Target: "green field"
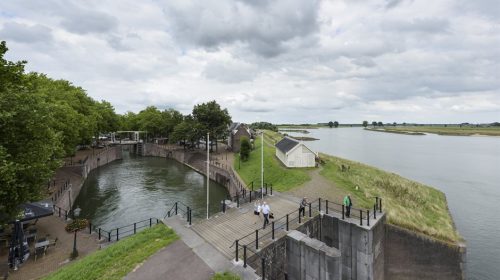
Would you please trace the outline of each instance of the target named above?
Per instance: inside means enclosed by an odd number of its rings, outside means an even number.
[[[395,127],[390,127],[384,128],[389,132],[393,131],[410,132],[415,132],[432,133],[442,135],[468,136],[475,135],[479,135],[500,136],[500,127],[475,127],[465,126],[461,127],[457,126],[446,126],[448,127],[440,126],[397,126]]]
[[[335,183],[340,188],[352,195],[356,207],[373,209],[374,197],[378,196],[383,198],[383,208],[387,215],[387,219],[389,223],[448,242],[455,243],[462,240],[454,226],[452,218],[448,210],[445,194],[431,187],[404,178],[396,174],[387,172],[367,165],[323,154],[320,155],[325,162],[321,175]],[[350,167],[348,171],[343,172],[339,169],[342,164]]]
[[[310,176],[308,174],[308,169],[291,169],[284,166],[275,155],[275,149],[274,144],[282,138],[278,132],[266,131],[265,135],[264,156],[264,168],[265,172],[264,177],[266,183],[271,183],[276,191],[286,191],[302,184],[310,180]],[[255,188],[260,187],[261,177],[261,137],[258,136],[254,144],[254,148],[250,154],[250,158],[245,162],[241,160],[241,168],[239,168],[239,155],[235,155],[234,168],[239,174],[246,184],[250,184],[253,180]]]
[[[104,249],[91,254],[73,263],[66,266],[43,279],[49,280],[55,280],[59,279],[63,280],[70,279],[74,280],[101,279],[121,279],[131,271],[138,265],[160,249],[161,249],[179,238],[174,231],[162,224],[158,224],[151,228],[142,231],[137,234],[122,240]]]

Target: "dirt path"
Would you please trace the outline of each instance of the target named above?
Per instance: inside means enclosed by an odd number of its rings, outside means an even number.
[[[341,203],[344,196],[345,196],[345,192],[341,190],[334,183],[329,181],[319,174],[322,170],[321,165],[320,167],[310,171],[311,180],[287,192],[297,197],[308,197],[309,200],[314,200],[320,197],[323,199],[327,199],[334,202]]]

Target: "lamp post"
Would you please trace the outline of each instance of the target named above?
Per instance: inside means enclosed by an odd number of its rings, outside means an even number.
[[[76,247],[77,237],[77,231],[79,230],[78,226],[74,231],[74,239],[73,250],[72,255],[71,255],[73,259],[77,257],[78,256],[78,252]],[[77,221],[75,219],[76,216],[77,218],[80,214],[81,210],[78,206],[73,212],[73,221]]]

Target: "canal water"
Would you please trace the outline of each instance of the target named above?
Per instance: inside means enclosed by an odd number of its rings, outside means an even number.
[[[122,160],[116,161],[92,171],[89,175],[74,204],[74,208],[78,207],[82,209],[80,216],[91,220],[93,225],[108,230],[150,218],[163,218],[175,201],[180,201],[194,209],[192,213],[193,217],[206,217],[206,178],[190,168],[171,159],[152,157],[143,157],[132,155],[124,151]],[[226,198],[228,193],[223,185],[210,181],[210,213],[220,212],[220,201]]]
[[[495,280],[500,278],[500,218],[498,209],[500,205],[500,137],[445,136],[430,134],[422,136],[415,136],[369,131],[359,128],[327,128],[323,129],[310,129],[307,135],[321,140],[305,142],[312,150],[368,164],[434,187],[444,192],[447,198],[450,210],[459,232],[467,240],[467,271],[468,279]],[[304,134],[285,132],[291,135],[304,136]]]

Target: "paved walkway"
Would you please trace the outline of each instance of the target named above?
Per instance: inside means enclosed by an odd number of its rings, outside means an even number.
[[[123,280],[154,280],[158,279],[199,280],[208,280],[213,276],[214,272],[200,257],[194,253],[192,249],[185,244],[183,240],[178,240],[159,251],[149,258],[140,266],[126,276]]]
[[[57,238],[57,245],[48,249],[46,255],[39,258],[35,261],[33,253],[34,247],[33,243],[30,243],[30,250],[31,254],[27,262],[20,267],[17,271],[10,270],[9,280],[20,280],[37,279],[59,269],[64,265],[69,262],[69,257],[73,247],[74,235],[65,231],[65,222],[55,216],[42,218],[35,224],[38,231],[37,238],[45,237],[48,235],[49,239],[53,240]],[[79,254],[79,259],[96,250],[99,248],[95,235],[89,235],[88,229],[77,233],[77,247]],[[0,256],[1,262],[8,260],[8,250],[2,249]]]

